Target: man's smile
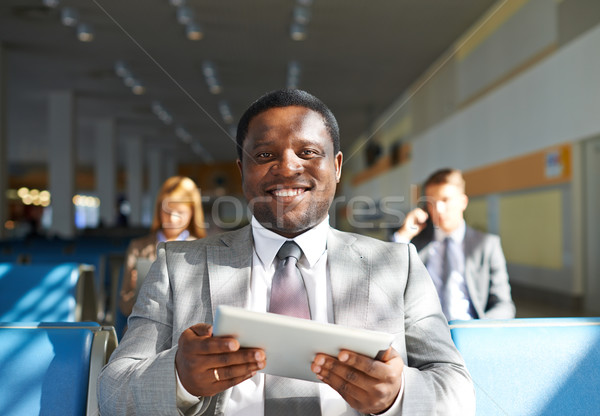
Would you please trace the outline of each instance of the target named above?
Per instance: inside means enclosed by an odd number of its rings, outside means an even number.
[[[308,189],[304,188],[285,188],[281,189],[276,189],[269,192],[276,197],[291,197],[300,195],[304,193]]]
[[[303,181],[303,182],[288,183],[284,184],[280,183],[267,185],[265,188],[266,193],[271,195],[276,198],[291,198],[301,196],[307,192],[313,189],[311,186]]]

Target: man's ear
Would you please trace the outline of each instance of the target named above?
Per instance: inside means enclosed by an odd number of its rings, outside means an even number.
[[[467,206],[468,206],[468,202],[469,200],[467,195],[466,194],[462,194],[461,198],[462,210],[462,211],[466,210]]]
[[[341,178],[342,165],[343,159],[343,155],[341,151],[340,150],[335,157],[335,162],[334,160],[336,172],[336,183],[339,183]]]
[[[238,167],[240,174],[243,180],[242,162],[241,159],[238,158],[236,161],[236,163]]]

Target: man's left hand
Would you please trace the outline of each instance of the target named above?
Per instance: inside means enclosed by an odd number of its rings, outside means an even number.
[[[404,363],[401,357],[391,346],[379,361],[351,351],[343,350],[335,357],[323,354],[317,354],[311,366],[311,370],[315,373],[320,380],[329,385],[339,393],[350,406],[362,413],[382,413],[391,407],[395,401],[401,388]]]

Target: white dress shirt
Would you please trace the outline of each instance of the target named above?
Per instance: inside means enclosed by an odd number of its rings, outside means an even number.
[[[427,260],[426,266],[431,276],[441,301],[443,307],[443,311],[449,321],[459,319],[464,320],[473,319],[475,314],[469,294],[465,278],[465,266],[464,239],[466,231],[466,225],[464,219],[460,226],[455,230],[449,234],[436,227],[434,230],[434,239],[428,247]],[[450,250],[455,249],[450,254],[452,264],[452,271],[449,278],[445,292],[443,294],[443,277],[444,241],[447,237],[453,240],[454,244],[448,246]]]
[[[312,319],[319,322],[333,323],[333,308],[326,249],[327,237],[329,229],[329,218],[327,217],[323,222],[293,239],[300,247],[304,254],[298,263],[306,287]],[[275,257],[280,248],[288,239],[265,228],[252,216],[252,228],[254,244],[249,302],[246,308],[250,310],[264,312],[268,310],[272,280],[276,266]],[[264,416],[264,374],[259,373],[253,377],[233,387],[230,398],[225,409],[225,416]],[[322,416],[336,416],[355,415],[356,411],[351,408],[334,389],[324,383],[319,383],[320,402]],[[197,403],[198,399],[186,391],[177,376],[178,408],[184,409]],[[396,403],[387,412],[391,412],[400,406],[404,383]]]

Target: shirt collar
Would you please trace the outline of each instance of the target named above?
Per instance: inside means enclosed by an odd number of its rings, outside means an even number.
[[[185,230],[179,234],[175,240],[176,241],[183,241],[188,239],[190,235],[189,230]],[[163,242],[167,241],[167,239],[163,232],[159,229],[157,232],[157,241],[159,242]]]
[[[329,228],[329,217],[327,216],[323,221],[314,227],[297,236],[291,240],[295,241],[301,248],[310,268],[314,266],[326,249],[327,235]],[[251,221],[255,250],[263,266],[267,267],[272,264],[278,251],[285,241],[289,239],[263,227],[253,216]]]
[[[435,241],[443,241],[446,237],[450,237],[457,243],[462,244],[465,236],[466,230],[466,224],[464,220],[463,220],[457,229],[448,234],[443,231],[437,227],[434,228],[434,237]]]

